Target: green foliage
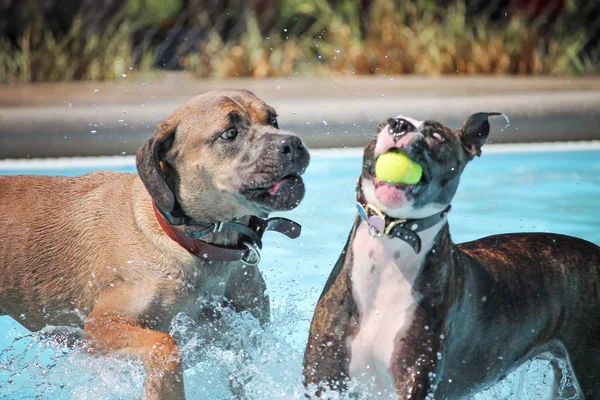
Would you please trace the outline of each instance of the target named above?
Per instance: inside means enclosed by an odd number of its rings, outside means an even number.
[[[468,16],[464,0],[460,0],[442,9],[437,0],[371,0],[368,10],[360,10],[358,0],[281,0],[276,6],[270,32],[266,32],[253,8],[248,5],[229,10],[226,20],[244,28],[235,37],[224,40],[223,20],[218,21],[205,9],[199,8],[193,13],[195,20],[190,23],[205,35],[195,47],[201,49],[183,56],[180,63],[183,68],[197,76],[218,78],[242,76],[256,77],[302,75],[405,74],[584,74],[598,72],[598,64],[581,56],[581,51],[589,38],[584,26],[572,23],[578,16],[578,0],[568,0],[565,14],[555,23],[548,25],[543,17],[533,20],[517,14],[492,23],[487,16]],[[22,82],[91,79],[96,80],[115,79],[132,67],[132,32],[144,27],[168,29],[182,11],[182,0],[129,0],[122,14],[108,25],[104,32],[86,32],[80,17],[76,18],[68,32],[62,35],[54,34],[42,17],[32,19],[14,49],[5,38],[0,38],[0,82]],[[153,49],[147,48],[135,68],[144,72],[152,69]]]
[[[179,14],[181,13],[183,5],[181,0],[128,0],[126,8],[127,15],[130,19],[134,19],[140,23],[149,24],[159,23],[163,21],[176,19]]]
[[[246,31],[235,41],[224,44],[217,34],[211,35],[204,48],[201,56],[186,58],[185,68],[202,77],[251,76],[255,77],[300,74],[403,74],[408,73],[434,75],[446,74],[577,74],[594,72],[599,69],[589,60],[581,60],[579,55],[586,41],[586,35],[583,29],[568,32],[563,20],[554,25],[551,33],[543,18],[533,21],[521,15],[513,15],[502,23],[493,23],[486,17],[468,16],[464,1],[460,0],[443,10],[432,0],[413,1],[373,0],[366,15],[361,15],[356,1],[340,1],[335,8],[329,0],[285,0],[280,3],[278,23],[268,37],[261,37],[254,15],[246,15]]]
[[[116,18],[106,25],[105,32],[86,32],[81,15],[75,18],[68,32],[61,35],[53,32],[40,14],[30,21],[23,34],[18,41],[16,50],[5,38],[0,38],[0,82],[6,83],[52,81],[91,80],[111,80],[119,77],[133,67],[131,36],[133,23]],[[150,71],[150,58],[145,56],[135,70]]]

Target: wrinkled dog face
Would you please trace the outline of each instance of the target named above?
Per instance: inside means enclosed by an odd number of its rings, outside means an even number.
[[[481,148],[489,133],[488,117],[499,113],[478,113],[470,116],[460,129],[454,131],[435,121],[421,121],[401,116],[389,119],[381,124],[374,139],[365,147],[361,183],[365,199],[392,217],[407,218],[423,218],[441,211],[449,205],[457,189],[461,173],[468,162],[481,153]],[[375,164],[378,156],[391,150],[394,151],[401,150],[412,160],[422,166],[423,172],[420,182],[414,184],[395,184],[379,180],[375,176]]]
[[[308,166],[310,155],[301,140],[290,132],[279,130],[275,110],[249,92],[241,90],[227,90],[204,94],[193,99],[177,110],[165,121],[160,124],[153,142],[146,145],[148,153],[154,146],[165,182],[186,214],[196,220],[209,222],[229,219],[249,214],[263,216],[273,211],[294,209],[304,197],[304,184],[300,176]],[[144,147],[138,156],[138,171],[157,205],[169,212],[171,205],[167,195],[165,204],[160,204],[162,194],[153,192],[153,180],[144,177],[141,167]]]

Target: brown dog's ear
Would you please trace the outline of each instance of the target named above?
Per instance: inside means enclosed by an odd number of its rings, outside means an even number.
[[[476,113],[470,116],[459,130],[459,134],[462,145],[469,158],[472,159],[476,156],[481,156],[481,148],[487,139],[489,134],[490,126],[488,119],[491,116],[501,115],[501,113],[493,112],[479,112],[481,113]]]
[[[177,125],[167,120],[162,122],[158,127],[156,134],[146,142],[138,152],[136,158],[136,164],[139,176],[147,189],[157,207],[163,211],[170,213],[173,211],[176,201],[172,190],[168,185],[160,164],[161,160],[161,156],[172,144]]]

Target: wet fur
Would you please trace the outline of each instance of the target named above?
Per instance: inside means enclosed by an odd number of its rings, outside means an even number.
[[[197,221],[212,222],[252,214],[267,215],[273,209],[248,200],[241,194],[251,178],[259,173],[263,180],[276,179],[295,167],[299,173],[309,161],[306,149],[299,149],[298,158],[282,157],[276,143],[293,135],[274,127],[270,121],[274,110],[249,92],[229,90],[209,93],[193,98],[158,126],[157,133],[140,150],[137,163],[140,174],[97,172],[75,177],[53,176],[0,176],[0,308],[30,330],[39,330],[48,325],[69,325],[83,327],[92,352],[117,351],[141,357],[146,369],[144,398],[184,398],[181,355],[175,341],[167,334],[172,317],[181,311],[202,320],[207,301],[225,302],[236,310],[247,310],[263,323],[269,320],[269,301],[264,280],[257,267],[244,266],[241,262],[211,262],[191,254],[163,233],[153,212],[152,201],[170,212],[176,202],[187,215]],[[232,111],[242,116],[239,141],[227,143],[219,141],[218,135],[230,126]],[[238,233],[222,232],[209,235],[207,241],[223,245],[240,245]],[[292,195],[282,196],[281,209],[294,208],[305,193],[301,187]],[[263,160],[248,166],[248,157]]]
[[[419,303],[412,312],[410,324],[397,336],[389,369],[398,399],[425,399],[428,395],[438,399],[457,399],[470,396],[496,383],[529,359],[550,355],[571,365],[582,395],[586,398],[600,398],[600,253],[600,247],[584,240],[558,234],[528,233],[496,235],[457,245],[452,242],[446,222],[435,238],[433,247],[424,257],[411,291]],[[353,265],[357,257],[352,252],[355,232],[365,222],[357,218],[343,252],[328,280],[314,312],[304,359],[304,383],[318,396],[329,390],[344,392],[351,387],[349,369],[352,358],[349,344],[360,328],[361,316],[353,295]],[[431,170],[440,169],[441,177],[431,177],[440,190],[434,197],[424,190],[411,206],[418,210],[429,201],[450,202],[456,189],[449,182],[457,181],[466,163],[479,153],[486,135],[480,115],[473,118],[479,128],[470,130],[475,134],[461,137],[461,133],[470,131],[468,119],[464,128],[456,133],[444,127],[424,123],[446,135],[451,147],[429,152],[436,165],[427,165]],[[372,180],[375,140],[366,147],[362,176]],[[424,145],[416,141],[407,150],[413,159],[420,157],[418,147]],[[556,397],[561,374],[557,361],[552,361],[557,380],[554,393]],[[442,171],[444,165],[455,167],[454,172]],[[451,159],[460,155],[457,166]],[[360,247],[367,251],[369,244],[365,243]],[[425,132],[425,141],[432,137]]]
[[[598,398],[600,394],[600,322],[597,317],[600,313],[600,247],[583,240],[561,235],[531,233],[498,235],[459,245],[452,245],[447,224],[439,234],[433,252],[429,253],[413,290],[423,296],[407,334],[397,342],[397,356],[391,368],[399,398],[423,399],[430,392],[440,399],[456,399],[473,394],[497,382],[524,362],[549,351],[561,358],[562,346],[553,341],[561,341],[585,398]],[[348,367],[351,355],[346,345],[360,319],[352,296],[350,274],[352,255],[346,247],[323,292],[315,310],[304,361],[306,383],[321,388],[346,389],[349,380]],[[431,380],[429,373],[436,374]]]

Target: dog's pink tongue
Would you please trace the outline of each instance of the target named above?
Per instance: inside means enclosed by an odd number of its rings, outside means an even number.
[[[283,182],[283,180],[279,180],[281,181],[276,182],[268,191],[270,195],[274,195],[277,193],[278,189],[281,185]]]

